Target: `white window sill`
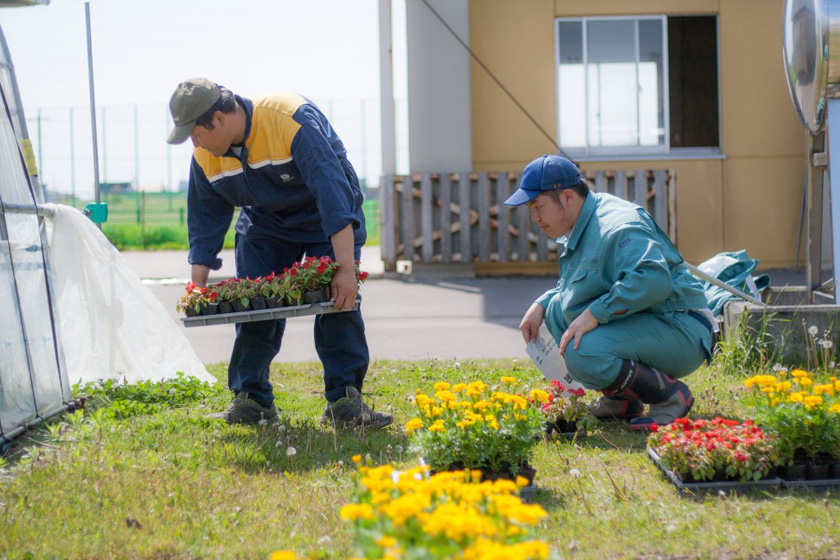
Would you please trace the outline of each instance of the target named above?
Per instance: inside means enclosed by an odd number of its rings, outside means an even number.
[[[726,159],[725,154],[721,153],[719,149],[715,148],[688,148],[659,153],[633,154],[616,154],[611,156],[606,154],[590,155],[577,155],[572,152],[566,152],[569,158],[575,162],[627,161],[645,161],[654,160],[658,161],[667,160],[719,160]]]

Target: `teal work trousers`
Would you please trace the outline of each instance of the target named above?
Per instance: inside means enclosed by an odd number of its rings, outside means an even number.
[[[682,378],[694,371],[704,362],[711,358],[711,341],[712,333],[708,325],[682,311],[663,313],[642,312],[619,318],[605,324],[601,324],[581,337],[578,349],[574,349],[572,340],[567,347],[564,356],[567,367],[572,377],[588,389],[601,390],[610,386],[619,374],[622,360],[634,360],[655,368],[674,378]]]

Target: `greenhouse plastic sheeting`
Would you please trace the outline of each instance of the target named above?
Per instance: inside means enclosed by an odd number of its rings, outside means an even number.
[[[47,245],[66,367],[71,383],[110,379],[131,383],[172,378],[179,372],[210,382],[216,382],[198,358],[182,331],[161,304],[98,228],[79,211],[68,206],[48,204],[43,207],[53,212],[53,216],[45,220]]]
[[[39,216],[32,214],[0,214],[0,349],[0,434],[4,437],[40,417],[47,417],[63,409],[70,396],[70,388],[62,372],[60,351],[52,318],[46,261],[43,250]],[[0,203],[34,206],[35,202],[23,162],[21,150],[12,124],[6,90],[2,88],[2,105],[0,109]]]

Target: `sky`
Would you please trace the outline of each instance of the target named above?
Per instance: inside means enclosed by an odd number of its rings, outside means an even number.
[[[90,5],[97,126],[99,139],[100,181],[136,181],[143,189],[166,188],[187,178],[190,146],[167,148],[164,139],[171,125],[166,107],[176,85],[186,78],[204,76],[246,96],[291,90],[309,97],[325,111],[347,146],[350,158],[362,175],[379,175],[379,61],[378,0],[90,0]],[[44,184],[61,192],[92,193],[93,165],[84,0],[54,0],[47,6],[0,9],[0,23],[9,46]]]

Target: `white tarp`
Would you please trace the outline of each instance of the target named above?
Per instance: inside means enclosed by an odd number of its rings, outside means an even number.
[[[44,207],[54,212],[54,216],[46,219],[46,241],[51,270],[51,278],[67,372],[71,383],[111,379],[132,383],[147,380],[158,381],[174,377],[178,371],[211,383],[216,379],[208,373],[184,335],[161,304],[97,227],[79,211],[68,206],[47,203]]]

